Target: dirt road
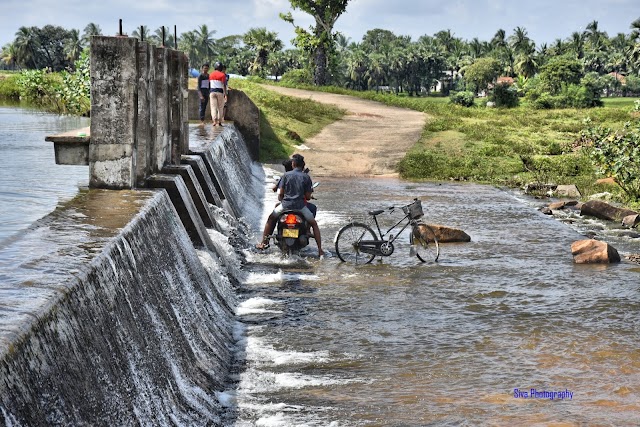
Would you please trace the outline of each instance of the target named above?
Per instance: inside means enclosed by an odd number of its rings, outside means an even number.
[[[311,99],[318,102],[337,105],[348,113],[340,120],[326,127],[317,135],[305,141],[303,149],[299,150],[312,170],[314,176],[358,176],[387,175],[396,173],[395,167],[405,154],[419,139],[426,121],[426,114],[411,110],[386,106],[382,104],[348,96],[265,85],[262,87],[285,95]]]

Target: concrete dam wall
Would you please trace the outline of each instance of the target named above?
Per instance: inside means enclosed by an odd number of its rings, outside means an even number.
[[[224,393],[235,343],[233,339],[235,296],[243,250],[247,246],[246,223],[236,218],[245,217],[252,223],[261,216],[264,179],[260,166],[253,163],[240,133],[230,124],[210,143],[194,147],[181,161],[188,171],[186,180],[180,175],[157,175],[154,179],[170,179],[185,204],[197,205],[196,198],[205,198],[204,209],[213,222],[205,227],[201,212],[191,208],[182,213],[170,191],[162,189],[122,190],[89,189],[36,223],[11,245],[0,249],[0,399],[0,420],[5,425],[221,425],[220,393]],[[200,227],[204,242],[198,242],[185,226],[184,214],[191,216],[192,226]]]

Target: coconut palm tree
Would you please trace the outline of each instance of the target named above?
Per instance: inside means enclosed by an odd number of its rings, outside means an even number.
[[[573,32],[570,37],[568,44],[569,48],[575,55],[576,59],[581,59],[584,57],[585,39],[585,33]]]
[[[282,49],[283,45],[282,41],[277,38],[277,33],[268,31],[263,27],[259,28],[252,28],[245,34],[243,39],[248,48],[255,53],[254,59],[250,70],[252,74],[264,76],[266,69],[265,69],[269,56],[273,52],[279,51]]]
[[[82,38],[83,46],[87,46],[90,42],[91,35],[92,36],[102,35],[102,31],[99,25],[98,25],[94,23],[90,23],[84,28]]]
[[[214,58],[215,54],[215,40],[212,36],[217,32],[214,30],[209,31],[207,25],[203,24],[198,27],[194,32],[195,41],[197,50],[200,57],[203,61],[210,60]]]
[[[29,27],[23,26],[18,29],[14,43],[16,50],[16,61],[18,64],[27,68],[35,68],[35,55],[38,43],[37,38],[37,27]]]
[[[535,44],[528,36],[527,30],[522,27],[516,27],[513,34],[509,36],[508,40],[510,47],[515,51],[516,55],[522,52],[526,52],[530,51],[531,45],[535,48]]]
[[[65,42],[64,47],[65,54],[67,59],[72,63],[76,61],[80,56],[83,49],[83,45],[82,40],[80,36],[80,31],[77,29],[73,29],[69,31],[69,35]]]
[[[0,59],[11,69],[16,69],[17,61],[17,49],[14,43],[8,43],[2,47]]]
[[[150,35],[151,37],[151,32],[146,25],[137,28],[131,33],[131,37],[136,38],[142,41],[149,41]]]

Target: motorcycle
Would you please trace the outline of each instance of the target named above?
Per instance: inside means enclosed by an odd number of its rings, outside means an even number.
[[[295,210],[287,210],[282,212],[277,219],[276,228],[276,233],[269,237],[274,239],[278,247],[284,256],[296,255],[309,244],[309,238],[313,237],[310,225],[299,211]],[[320,183],[316,181],[313,185],[314,190]]]

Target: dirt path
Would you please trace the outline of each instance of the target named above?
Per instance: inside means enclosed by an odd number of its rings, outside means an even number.
[[[263,87],[285,95],[311,99],[318,102],[336,105],[341,108],[347,110],[347,114],[340,120],[326,127],[317,135],[305,141],[304,146],[309,148],[298,151],[305,156],[306,162],[312,170],[314,176],[358,176],[395,174],[395,167],[405,154],[419,139],[426,121],[426,114],[412,110],[386,106],[376,102],[341,95],[264,85]]]

